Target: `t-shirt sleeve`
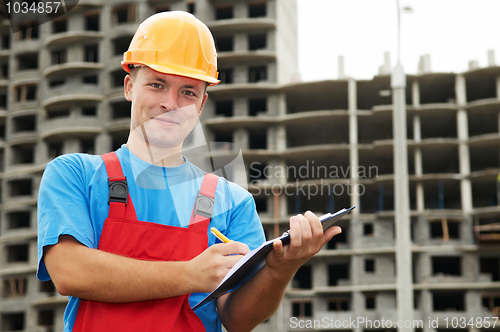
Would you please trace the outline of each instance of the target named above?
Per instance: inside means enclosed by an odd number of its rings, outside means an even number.
[[[64,155],[50,162],[45,169],[39,189],[37,211],[38,233],[38,261],[37,278],[43,282],[50,279],[43,260],[44,256],[44,248],[58,243],[59,235],[70,235],[84,245],[90,248],[95,248],[94,234],[90,216],[84,166],[81,158],[76,155]]]
[[[229,222],[226,235],[229,239],[247,244],[252,251],[266,241],[265,236],[261,222],[257,212],[255,202],[253,196],[246,190],[233,183],[229,183],[230,189],[234,202],[234,207],[229,210]]]

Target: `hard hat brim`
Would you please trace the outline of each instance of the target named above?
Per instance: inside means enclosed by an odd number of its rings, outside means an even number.
[[[156,71],[161,73],[174,75],[186,77],[195,79],[203,81],[209,83],[209,86],[214,86],[220,83],[220,80],[214,78],[208,75],[202,74],[198,71],[183,67],[172,66],[168,66],[155,64],[148,64],[137,62],[132,63],[127,61],[122,61],[121,64],[123,69],[129,73],[130,73],[129,65],[139,65],[146,66]]]

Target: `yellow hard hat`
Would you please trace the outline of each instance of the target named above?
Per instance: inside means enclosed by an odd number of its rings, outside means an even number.
[[[214,85],[219,84],[217,68],[217,56],[214,41],[211,33],[206,25],[189,13],[180,11],[172,11],[159,13],[151,16],[140,25],[133,38],[127,52],[125,52],[121,63],[124,70],[130,72],[130,65],[145,65],[158,72],[183,76],[201,80]]]

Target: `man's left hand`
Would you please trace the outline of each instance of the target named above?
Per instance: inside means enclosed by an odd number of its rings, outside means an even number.
[[[300,214],[290,218],[290,244],[284,247],[280,240],[276,240],[273,244],[273,251],[267,257],[266,265],[279,275],[289,277],[295,273],[298,268],[314,255],[334,236],[342,232],[339,226],[335,226],[330,228],[323,232],[322,224],[316,215],[309,210],[303,215]]]

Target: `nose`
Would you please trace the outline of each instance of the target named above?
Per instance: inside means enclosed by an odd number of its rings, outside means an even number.
[[[161,108],[166,112],[168,112],[176,110],[179,108],[178,103],[178,99],[177,92],[173,89],[169,89],[163,96],[160,103]]]

